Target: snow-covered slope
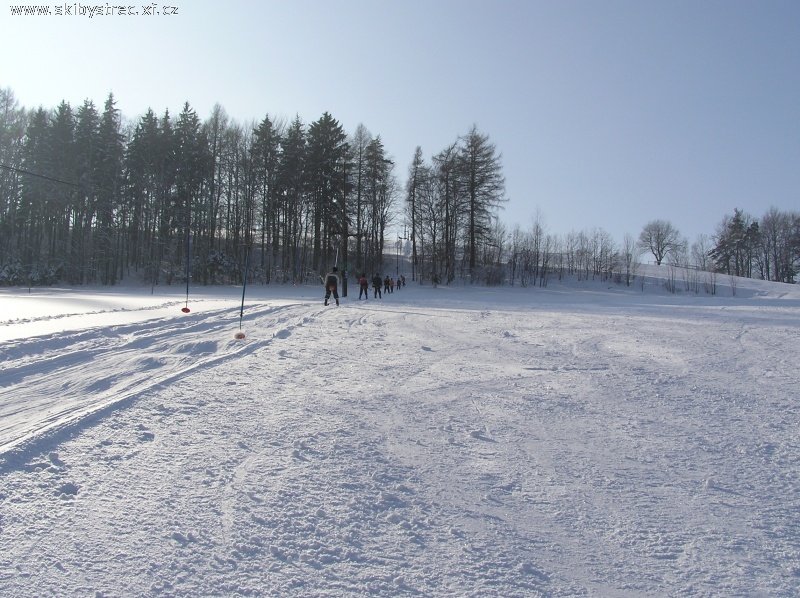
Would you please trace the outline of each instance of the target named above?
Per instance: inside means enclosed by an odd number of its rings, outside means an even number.
[[[254,287],[245,304],[244,341],[237,341],[240,290],[192,291],[191,314],[181,314],[181,295],[101,291],[0,291],[0,595],[191,596],[383,595],[486,596],[796,595],[800,582],[800,463],[797,352],[800,324],[800,294],[796,287],[739,281],[736,297],[683,294],[602,284],[551,284],[547,290],[409,286],[384,298],[323,308],[319,288]]]

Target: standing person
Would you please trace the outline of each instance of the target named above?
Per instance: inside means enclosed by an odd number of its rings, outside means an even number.
[[[326,307],[332,293],[333,295],[337,306],[339,305],[338,282],[339,284],[338,268],[334,266],[331,272],[327,274],[325,281],[326,292],[324,304]]]
[[[363,273],[359,279],[359,286],[360,288],[359,299],[361,301],[362,293],[366,301],[368,299],[368,295],[369,285],[368,280],[365,273]]]
[[[388,275],[387,275],[383,281],[384,285],[384,294],[386,294],[390,293],[390,279]]]
[[[382,298],[381,290],[382,282],[380,275],[376,273],[373,278],[372,282],[374,294],[374,298]]]

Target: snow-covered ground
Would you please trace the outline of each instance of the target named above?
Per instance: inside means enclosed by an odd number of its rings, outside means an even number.
[[[357,301],[352,290],[340,308],[322,306],[320,287],[249,286],[244,315],[245,340],[238,340],[240,289],[193,288],[187,315],[180,289],[0,289],[0,596],[278,596],[401,595],[444,596],[791,596],[800,589],[800,469],[798,351],[800,344],[800,287],[740,280],[734,298],[722,278],[718,295],[668,294],[657,284],[627,289],[609,283],[552,284],[546,289],[409,286],[380,300]]]

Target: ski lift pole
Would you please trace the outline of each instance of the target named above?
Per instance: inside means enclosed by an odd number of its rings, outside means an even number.
[[[190,265],[191,256],[190,239],[190,233],[187,229],[186,254],[186,288],[187,306],[188,304],[189,291],[190,281],[190,274],[191,270]]]
[[[187,225],[186,250],[186,300],[185,307],[181,311],[185,313],[189,313],[190,309],[188,307],[189,293],[190,271],[190,230]]]
[[[346,270],[342,270],[341,274],[341,278],[342,286],[341,284],[342,292],[342,297],[347,297],[347,274]],[[335,258],[335,262],[334,266],[338,268],[338,260],[340,249],[341,240],[337,245],[336,250]],[[345,261],[345,267],[347,265]]]
[[[239,328],[241,331],[242,325],[243,315],[245,296],[247,283],[249,263],[249,256],[250,254],[249,249],[246,252],[245,265],[244,269],[243,284],[242,298],[240,312],[240,317]]]
[[[245,334],[242,330],[242,326],[244,305],[247,282],[248,271],[249,267],[249,257],[250,253],[249,248],[246,251],[244,271],[243,278],[243,285],[242,298],[240,310],[239,331],[234,335],[234,339],[241,340],[245,338]]]

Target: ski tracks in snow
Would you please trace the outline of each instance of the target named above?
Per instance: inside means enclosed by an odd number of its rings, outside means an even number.
[[[0,466],[4,457],[27,449],[36,450],[36,443],[49,436],[61,437],[90,422],[92,417],[135,399],[148,391],[170,383],[192,373],[256,351],[276,337],[289,335],[294,326],[302,324],[304,315],[293,314],[293,306],[279,307],[261,306],[250,309],[247,317],[260,320],[265,330],[274,330],[272,334],[255,334],[252,340],[236,341],[231,335],[236,321],[229,310],[204,312],[140,324],[116,326],[71,333],[60,333],[30,340],[8,342],[4,348],[0,384]]]
[[[0,588],[25,595],[64,593],[203,595],[501,595],[505,596],[791,594],[800,573],[798,461],[796,389],[786,368],[797,337],[794,327],[738,321],[697,334],[702,318],[643,311],[620,314],[551,308],[525,310],[447,309],[373,301],[326,308],[306,305],[261,309],[251,318],[245,343],[229,341],[231,327],[200,316],[185,333],[171,323],[115,331],[105,340],[94,333],[63,338],[63,368],[78,367],[91,354],[89,371],[108,376],[115,344],[127,364],[151,364],[148,381],[133,374],[87,393],[111,402],[102,414],[66,428],[75,438],[41,436],[38,431],[6,471],[0,493],[0,527],[5,537],[0,564]],[[19,346],[4,381],[46,390],[24,372],[36,349]],[[137,401],[117,410],[110,393],[121,388]],[[776,366],[760,373],[765,352]]]

